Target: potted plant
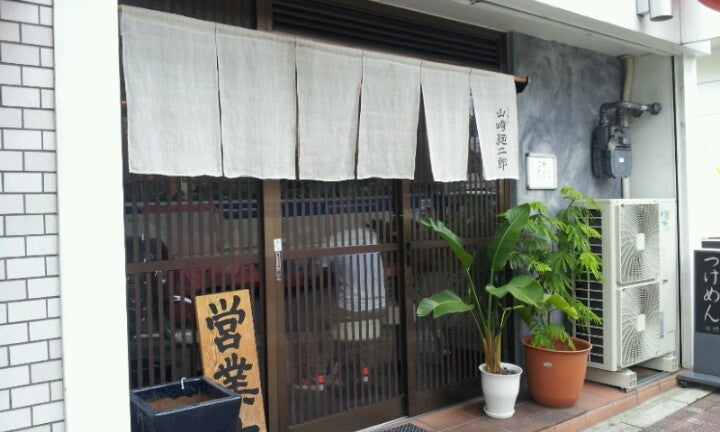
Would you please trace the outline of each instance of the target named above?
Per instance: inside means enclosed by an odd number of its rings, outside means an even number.
[[[526,204],[511,209],[504,214],[504,220],[498,227],[488,248],[489,278],[485,286],[477,286],[471,275],[473,257],[464,247],[462,239],[440,221],[430,218],[424,218],[420,222],[435,232],[444,240],[460,263],[464,272],[466,283],[464,291],[459,294],[451,290],[444,290],[421,300],[417,308],[417,315],[423,317],[431,314],[435,318],[451,313],[466,313],[470,314],[476,327],[484,356],[484,364],[479,366],[482,374],[482,387],[485,400],[484,410],[489,416],[497,418],[510,418],[514,413],[514,405],[519,391],[521,370],[519,366],[501,361],[501,340],[503,331],[513,311],[519,311],[528,306],[538,308],[543,295],[541,286],[535,279],[527,275],[519,275],[512,278],[508,283],[497,286],[500,274],[506,267],[508,257],[515,247],[521,233],[528,222],[532,207]],[[517,303],[507,305],[502,299],[508,294],[515,298]]]
[[[235,432],[239,424],[238,417],[242,397],[204,377],[188,378],[183,378],[179,381],[131,390],[130,396],[131,408],[131,432],[172,432],[176,431],[195,432]]]
[[[563,323],[559,322],[563,315],[581,325],[601,324],[600,318],[574,296],[574,283],[579,276],[586,275],[602,282],[601,259],[593,250],[591,240],[600,238],[600,234],[589,223],[593,211],[599,211],[597,203],[571,187],[564,187],[560,191],[569,204],[551,216],[546,205],[536,202],[530,203],[531,213],[508,260],[511,268],[525,272],[537,280],[543,291],[542,300],[517,311],[530,330],[531,335],[521,339],[525,349],[525,361],[526,375],[531,396],[537,403],[552,407],[569,407],[575,404],[582,391],[589,352],[592,347],[589,342],[569,335]]]

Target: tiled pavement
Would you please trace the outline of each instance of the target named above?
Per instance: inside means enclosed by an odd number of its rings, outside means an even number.
[[[430,432],[483,432],[487,431],[510,432],[528,432],[532,431],[559,432],[589,431],[594,432],[629,432],[646,431],[651,432],[720,431],[720,394],[710,387],[690,385],[686,390],[677,386],[676,374],[671,374],[626,392],[610,386],[586,382],[581,398],[574,407],[562,409],[545,408],[535,403],[525,394],[521,394],[516,405],[516,413],[512,418],[504,420],[491,419],[482,412],[483,403],[481,398],[412,418],[406,419],[366,431],[378,432],[396,427],[403,424],[411,423]]]
[[[720,394],[711,387],[703,386],[692,386],[685,389],[678,387],[656,396],[641,404],[627,411],[587,429],[587,432],[698,432],[720,431]]]

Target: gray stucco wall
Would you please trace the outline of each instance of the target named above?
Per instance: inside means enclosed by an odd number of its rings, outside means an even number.
[[[619,100],[622,91],[623,71],[621,61],[614,57],[521,34],[515,33],[508,36],[511,42],[510,60],[513,73],[530,76],[531,82],[518,97],[521,167],[516,196],[517,202],[543,201],[553,209],[563,206],[559,188],[569,185],[594,198],[619,198],[621,191],[619,179],[597,179],[592,175],[590,154],[592,132],[598,121],[600,104]],[[530,190],[526,189],[525,156],[527,152],[555,154],[557,160],[558,172],[558,190]]]
[[[620,179],[598,179],[593,176],[591,166],[591,143],[592,131],[597,124],[600,104],[620,100],[623,80],[623,70],[621,62],[614,57],[517,33],[509,35],[511,47],[510,59],[513,73],[530,77],[531,82],[518,97],[521,167],[516,193],[516,202],[541,201],[547,204],[553,211],[564,206],[560,191],[561,187],[568,185],[593,198],[619,198],[621,194]],[[554,154],[557,160],[558,190],[527,190],[526,185],[525,156],[527,152]],[[518,342],[515,347],[517,364],[524,365],[522,345]],[[529,335],[529,331],[516,316],[516,324],[521,336]]]

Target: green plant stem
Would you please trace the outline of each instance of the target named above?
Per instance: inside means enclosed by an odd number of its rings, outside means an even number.
[[[488,329],[487,323],[484,318],[481,304],[474,285],[469,269],[465,271],[469,290],[472,296],[472,300],[476,307],[477,315],[474,311],[470,313],[476,326],[480,337],[482,346],[485,348],[487,344],[486,330]],[[489,370],[493,366],[488,366]],[[487,365],[487,358],[486,363]]]
[[[508,312],[509,312],[513,309],[511,308],[503,308],[503,312],[501,316],[500,325],[501,330],[506,324],[506,320],[509,316]]]
[[[488,316],[487,319],[489,323],[491,319],[491,313],[493,305],[492,303],[493,297],[492,295],[487,295],[488,299],[487,312]],[[492,284],[494,279],[494,272],[491,268],[490,274],[490,278],[489,283]]]
[[[466,276],[468,281],[469,289],[473,298],[473,301],[476,307],[478,312],[478,316],[480,319],[478,330],[480,330],[480,334],[482,334],[482,328],[487,327],[487,321],[484,320],[481,304],[473,281],[470,273],[469,268],[466,272]]]

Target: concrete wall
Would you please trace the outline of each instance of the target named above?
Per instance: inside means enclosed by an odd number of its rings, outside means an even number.
[[[520,177],[517,183],[517,202],[544,201],[556,209],[562,205],[559,188],[569,185],[594,198],[616,198],[620,196],[620,181],[615,179],[606,180],[593,178],[591,167],[591,138],[593,129],[597,125],[600,104],[619,100],[622,88],[622,66],[620,61],[613,57],[517,33],[511,34],[513,73],[530,76],[531,83],[518,97],[521,166]],[[558,172],[558,190],[526,190],[526,174],[524,154],[529,152],[534,153],[554,154],[557,160]]]
[[[633,156],[633,171],[629,181],[629,198],[677,198],[676,187],[676,176],[675,113],[673,90],[673,67],[672,58],[667,56],[646,55],[634,58],[634,72],[631,100],[640,103],[661,103],[662,111],[657,115],[653,116],[647,113],[638,118],[630,118],[629,125],[631,129]]]
[[[17,1],[1,0],[0,5],[0,122],[2,141],[0,148],[0,316],[0,431],[30,430],[37,431],[64,431],[62,361],[58,267],[58,235],[54,103],[53,0],[29,0]]]

